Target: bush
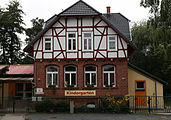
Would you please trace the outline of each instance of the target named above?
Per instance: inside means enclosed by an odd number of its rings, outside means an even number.
[[[80,105],[82,106],[75,106],[74,108],[74,112],[79,113],[87,112],[88,110],[88,108],[84,105]]]
[[[59,101],[55,104],[54,108],[54,112],[69,112],[70,110],[70,106],[69,102],[63,101]]]
[[[99,109],[97,108],[89,108],[85,105],[80,105],[82,106],[75,106],[74,108],[74,112],[77,113],[94,113],[99,112]]]
[[[48,98],[46,98],[42,101],[38,102],[35,103],[35,108],[36,112],[52,112],[53,110],[54,103]]]
[[[122,113],[130,113],[130,110],[128,104],[128,99],[129,101],[128,97],[124,96],[125,97],[116,97],[109,96],[105,97],[101,97],[100,100],[100,111],[103,112],[107,112]]]

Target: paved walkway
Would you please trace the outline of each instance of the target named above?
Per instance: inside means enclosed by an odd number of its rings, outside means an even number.
[[[40,114],[38,115],[27,115],[26,118],[32,120],[171,120],[171,116],[155,115],[143,115],[127,114]]]
[[[25,120],[25,115],[23,114],[7,114],[0,119],[2,120]]]

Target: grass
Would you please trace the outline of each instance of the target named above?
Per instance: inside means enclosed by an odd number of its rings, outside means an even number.
[[[5,116],[5,114],[4,113],[0,113],[0,116]]]

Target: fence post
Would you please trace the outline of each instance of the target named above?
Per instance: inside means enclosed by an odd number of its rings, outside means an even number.
[[[150,114],[151,110],[151,106],[150,108],[151,99],[149,95],[148,97],[148,111]]]
[[[136,96],[133,96],[135,101],[134,105],[135,109],[134,107],[135,110],[135,114],[136,112],[136,98],[137,100]]]
[[[13,113],[15,113],[15,102],[16,102],[14,97],[12,97],[13,99]]]
[[[74,101],[70,101],[70,113],[73,114],[74,112]]]

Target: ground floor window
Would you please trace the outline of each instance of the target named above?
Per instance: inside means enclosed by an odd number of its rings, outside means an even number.
[[[19,97],[23,98],[27,97],[31,97],[32,95],[32,84],[30,83],[16,83],[16,96]]]
[[[85,87],[92,86],[93,87],[97,87],[97,83],[96,74],[96,67],[91,65],[87,65],[89,66],[85,66]]]
[[[74,66],[66,66],[65,69],[64,73],[65,75],[64,74],[65,78],[65,87],[70,87],[68,86],[72,87],[76,87],[76,67]]]
[[[143,81],[136,81],[136,90],[145,90],[145,82]]]
[[[47,81],[46,87],[51,87],[49,86],[56,85],[54,86],[58,87],[58,67],[56,66],[48,66],[46,69],[46,83]]]
[[[107,65],[103,66],[103,87],[115,87],[115,67],[112,65]]]

